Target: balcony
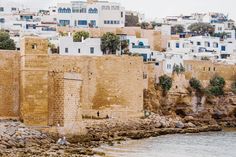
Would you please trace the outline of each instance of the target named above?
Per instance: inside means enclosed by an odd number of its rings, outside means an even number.
[[[145,46],[137,45],[133,45],[132,48],[136,48],[145,49],[150,49],[150,46]]]

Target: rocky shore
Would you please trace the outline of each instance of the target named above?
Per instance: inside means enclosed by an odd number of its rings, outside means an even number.
[[[172,134],[195,133],[213,131],[220,131],[223,129],[214,120],[204,121],[188,116],[184,118],[176,117],[168,117],[156,115],[153,115],[148,118],[142,119],[136,119],[125,121],[120,121],[111,119],[105,120],[85,120],[84,122],[88,131],[86,135],[74,136],[67,136],[68,143],[65,145],[57,145],[58,135],[50,135],[36,130],[32,128],[28,128],[18,121],[8,121],[4,120],[0,121],[0,156],[8,157],[47,156],[77,156],[105,156],[105,153],[95,151],[92,149],[104,144],[112,145],[115,144],[119,144],[123,141],[130,139],[136,140],[150,137],[154,137],[167,134]]]

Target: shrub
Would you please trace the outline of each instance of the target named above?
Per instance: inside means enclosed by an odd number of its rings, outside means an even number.
[[[185,69],[182,64],[178,65],[174,64],[173,69],[173,73],[177,73],[177,74],[185,72]]]
[[[190,87],[191,87],[196,90],[201,90],[202,86],[200,81],[195,78],[191,78],[189,81]]]
[[[214,76],[216,77],[213,77],[210,81],[211,86],[218,86],[222,88],[225,86],[225,82],[224,78],[219,76]]]
[[[224,90],[225,82],[224,78],[219,76],[217,76],[213,77],[210,81],[210,85],[206,91],[211,95],[218,96],[224,95]]]
[[[159,85],[160,85],[162,89],[164,94],[166,94],[166,92],[170,90],[172,86],[172,78],[166,75],[162,75],[164,76],[160,76],[159,79]]]
[[[184,26],[179,24],[175,25],[171,27],[171,32],[172,34],[176,34],[183,33],[185,30]]]
[[[224,94],[224,92],[223,88],[222,88],[219,86],[211,86],[209,89],[210,94],[216,96],[220,96]]]

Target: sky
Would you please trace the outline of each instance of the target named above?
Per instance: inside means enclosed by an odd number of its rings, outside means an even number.
[[[236,10],[235,8],[236,4],[236,0],[111,0],[109,1],[120,2],[126,9],[127,10],[132,10],[139,11],[143,13],[145,13],[146,18],[151,19],[158,18],[162,18],[166,16],[171,16],[183,14],[183,15],[187,15],[191,13],[197,12],[201,13],[212,12],[221,12],[227,14],[228,14],[231,19],[236,20]],[[31,7],[35,8],[40,7],[44,7],[44,8],[57,2],[68,2],[72,0],[6,0],[8,1],[20,2]],[[0,0],[4,2],[5,0]]]

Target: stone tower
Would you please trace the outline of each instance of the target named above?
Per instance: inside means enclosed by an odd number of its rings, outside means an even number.
[[[46,39],[42,39],[37,37],[23,37],[21,45],[21,63],[20,61],[21,66],[20,71],[21,69],[20,90],[20,104],[21,118],[26,125],[35,126],[48,126],[48,42]]]

